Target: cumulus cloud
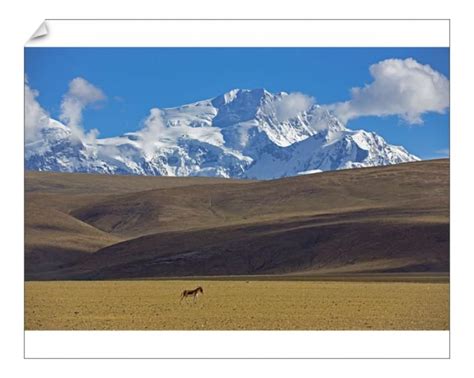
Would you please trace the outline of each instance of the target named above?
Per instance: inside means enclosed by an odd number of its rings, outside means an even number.
[[[25,111],[24,115],[25,123],[25,139],[26,143],[28,143],[37,140],[39,137],[39,132],[41,128],[47,125],[49,121],[49,116],[47,112],[41,107],[36,98],[39,96],[39,92],[35,90],[30,88],[26,79],[25,84]]]
[[[296,93],[291,93],[286,96],[282,97],[280,101],[277,101],[276,106],[277,117],[282,120],[287,120],[292,118],[303,112],[308,110],[315,102],[314,98],[298,92],[294,92]]]
[[[423,124],[422,115],[428,112],[444,113],[449,106],[449,80],[440,73],[434,70],[428,65],[421,64],[412,58],[404,59],[388,59],[377,63],[370,66],[370,73],[374,81],[364,87],[356,87],[351,90],[351,97],[349,101],[334,104],[327,106],[344,122],[362,116],[380,116],[397,115],[410,124]]]
[[[314,104],[315,100],[314,98],[298,92],[294,92],[277,98],[268,105],[271,108],[266,110],[270,111],[274,111],[278,120],[284,122],[290,119],[295,117],[299,114],[307,110]]]
[[[72,136],[80,140],[84,140],[90,144],[94,144],[98,135],[98,130],[94,129],[86,133],[84,131],[82,127],[82,118],[83,110],[88,106],[99,103],[107,98],[106,97],[102,90],[80,77],[75,77],[69,84],[68,92],[63,97],[61,105],[61,109],[60,120],[66,124],[71,130]]]

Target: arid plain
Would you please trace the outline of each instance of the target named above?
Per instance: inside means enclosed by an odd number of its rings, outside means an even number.
[[[244,280],[194,281],[107,281],[27,282],[26,287],[26,329],[93,330],[184,330],[236,330],[240,329],[255,330],[443,330],[449,329],[449,287],[445,277],[436,279],[437,283],[391,282],[296,281],[248,281]],[[199,286],[204,287],[204,294],[195,300],[188,298],[180,301],[179,294],[183,288]]]

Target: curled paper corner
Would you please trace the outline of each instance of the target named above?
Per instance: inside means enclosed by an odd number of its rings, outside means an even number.
[[[48,29],[46,21],[43,21],[39,27],[37,29],[32,35],[30,38],[30,40],[31,40],[46,36],[48,33]]]

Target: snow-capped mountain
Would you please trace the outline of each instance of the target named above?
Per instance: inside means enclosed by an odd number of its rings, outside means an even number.
[[[269,179],[308,173],[349,168],[386,165],[419,160],[416,156],[410,154],[403,147],[390,145],[381,137],[372,132],[348,129],[325,107],[303,101],[284,92],[273,94],[263,89],[248,90],[236,89],[217,97],[174,108],[152,110],[141,130],[116,137],[99,139],[88,137],[55,120],[51,119],[42,126],[38,139],[25,145],[25,165],[28,170],[169,176],[211,176],[241,178]]]

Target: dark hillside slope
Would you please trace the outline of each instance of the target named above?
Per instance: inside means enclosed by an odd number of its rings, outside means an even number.
[[[270,181],[244,181],[185,178],[173,179],[180,185],[161,186],[157,183],[165,178],[155,178],[157,187],[134,188],[129,191],[112,191],[95,195],[93,199],[64,193],[59,208],[76,221],[91,228],[103,244],[54,270],[27,269],[27,277],[34,279],[62,278],[95,279],[206,275],[283,274],[339,272],[409,272],[418,271],[445,272],[449,270],[449,160],[444,159],[382,167],[357,169],[316,174]],[[85,183],[91,175],[81,175]],[[41,233],[48,239],[48,230]],[[44,198],[45,193],[34,193]],[[133,176],[121,180],[134,180]]]

